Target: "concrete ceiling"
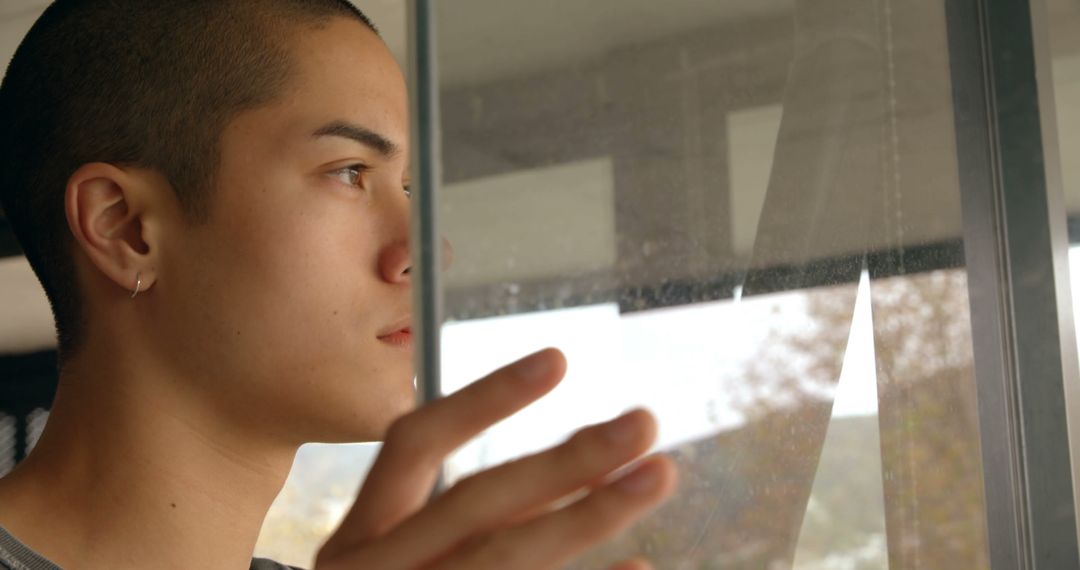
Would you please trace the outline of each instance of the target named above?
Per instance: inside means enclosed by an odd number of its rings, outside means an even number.
[[[443,83],[450,86],[479,83],[494,79],[504,79],[596,59],[613,50],[727,22],[738,22],[790,11],[794,0],[667,0],[660,2],[649,0],[602,0],[545,2],[493,0],[455,0],[436,4],[438,12],[439,67]]]

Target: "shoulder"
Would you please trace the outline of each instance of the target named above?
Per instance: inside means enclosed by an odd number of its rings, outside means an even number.
[[[250,566],[250,570],[304,570],[297,567],[282,564],[272,560],[263,558],[253,558]]]

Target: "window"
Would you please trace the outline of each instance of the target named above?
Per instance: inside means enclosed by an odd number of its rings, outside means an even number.
[[[672,501],[618,540],[590,553],[573,568],[592,568],[630,554],[646,554],[661,568],[840,570],[872,568],[1067,568],[1078,562],[1072,468],[1066,418],[1080,409],[1074,308],[1062,267],[1080,265],[1080,180],[1080,30],[1080,9],[1070,0],[907,2],[891,0],[570,1],[455,0],[360,1],[404,66],[419,74],[413,90],[436,98],[439,122],[420,117],[419,147],[442,149],[419,167],[438,172],[438,211],[413,223],[438,223],[455,248],[455,265],[442,276],[443,318],[438,321],[440,394],[451,392],[507,361],[544,346],[559,346],[570,358],[568,377],[551,395],[462,448],[446,464],[447,480],[559,442],[577,428],[639,405],[651,409],[660,420],[659,449],[672,454],[681,468],[682,488]],[[0,215],[0,477],[30,448],[49,414],[52,325],[46,304]],[[377,444],[301,447],[287,484],[269,512],[255,554],[306,567],[348,507],[378,450]],[[44,5],[30,0],[0,11],[0,55],[9,55]],[[406,35],[438,42],[431,53],[405,54]],[[407,29],[407,6],[434,25]],[[434,189],[414,176],[418,208]]]
[[[675,454],[685,478],[677,499],[619,542],[581,562],[582,569],[632,553],[648,553],[660,567],[780,568],[934,567],[958,563],[971,568],[987,567],[983,494],[945,16],[942,8],[895,3],[663,3],[559,3],[557,7],[470,0],[438,13],[443,162],[442,231],[459,247],[445,280],[447,321],[442,328],[442,386],[449,392],[500,363],[547,344],[563,348],[570,360],[569,377],[549,397],[465,447],[448,465],[449,478],[555,443],[577,427],[643,404],[660,418],[660,447]],[[499,256],[474,244],[480,231]]]

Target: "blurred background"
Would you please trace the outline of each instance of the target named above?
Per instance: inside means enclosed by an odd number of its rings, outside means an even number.
[[[441,99],[441,228],[455,248],[455,263],[444,279],[443,388],[449,394],[504,362],[545,346],[559,346],[569,358],[568,377],[553,394],[464,447],[446,465],[449,480],[558,442],[579,427],[640,405],[660,419],[660,448],[674,455],[682,471],[678,496],[641,525],[572,566],[593,569],[627,554],[646,554],[661,569],[768,569],[989,568],[987,518],[973,345],[961,184],[954,78],[961,60],[951,47],[948,2],[883,0],[569,1],[453,0],[437,4],[438,88]],[[52,322],[44,295],[0,217],[0,476],[26,454],[44,424],[55,383]],[[1046,0],[1032,3],[1048,27],[1037,34],[1046,169],[1055,215],[1068,225],[1070,245],[1080,240],[1080,1]],[[301,448],[288,483],[268,515],[256,554],[305,567],[350,504],[378,445],[311,445]],[[400,0],[358,0],[403,65],[408,65],[406,5]],[[46,3],[33,0],[0,0],[0,55],[5,62]]]

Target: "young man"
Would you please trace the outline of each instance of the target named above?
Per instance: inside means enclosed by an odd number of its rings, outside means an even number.
[[[52,305],[59,337],[60,385],[47,427],[28,459],[0,483],[0,569],[273,568],[278,564],[250,558],[261,523],[303,442],[386,441],[356,503],[316,558],[316,569],[553,568],[622,530],[671,493],[675,472],[669,459],[654,456],[612,481],[612,472],[646,452],[656,433],[652,418],[641,410],[584,430],[562,446],[473,476],[427,504],[436,469],[447,452],[555,387],[566,366],[557,350],[542,351],[494,373],[455,395],[413,412],[409,301],[407,96],[401,72],[368,20],[343,0],[60,0],[51,5],[20,46],[0,89],[0,199]],[[561,508],[564,497],[588,488],[588,496]]]

